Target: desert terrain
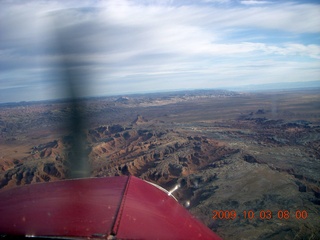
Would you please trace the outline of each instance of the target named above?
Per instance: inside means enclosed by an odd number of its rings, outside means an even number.
[[[84,153],[90,164],[91,177],[131,175],[153,182],[169,190],[179,184],[180,188],[173,194],[183,206],[224,239],[320,239],[320,100],[319,89],[296,90],[287,91],[237,92],[218,90],[204,90],[132,95],[83,99],[77,107],[81,108],[85,124],[80,134],[85,139]],[[54,181],[66,178],[70,153],[70,141],[72,137],[67,123],[73,108],[68,101],[26,102],[0,104],[0,190],[32,183]],[[228,219],[226,213],[233,211],[237,213],[236,219]],[[226,214],[214,219],[215,211]],[[267,219],[263,213],[267,212],[273,214]],[[246,215],[250,211],[255,215]]]

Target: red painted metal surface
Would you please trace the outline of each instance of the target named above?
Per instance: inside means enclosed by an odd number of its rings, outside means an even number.
[[[121,177],[93,178],[34,184],[0,191],[0,234],[69,237],[96,237],[106,238],[112,234],[118,239],[220,239],[216,234],[194,218],[185,209],[166,193],[146,182],[136,177]]]
[[[133,177],[129,179],[127,192],[125,194],[123,203],[119,213],[120,218],[117,221],[115,228],[117,235],[120,239],[203,239],[221,239],[204,225],[196,219],[174,199],[166,193],[150,184]]]
[[[97,178],[61,181],[57,182],[34,184],[7,190],[0,192],[0,233],[16,235],[55,236],[82,236],[89,237],[95,234],[108,234],[111,230],[122,197],[123,191],[127,181],[127,177],[117,177],[115,178]]]

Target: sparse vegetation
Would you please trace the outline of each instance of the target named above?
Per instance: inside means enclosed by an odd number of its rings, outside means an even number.
[[[87,156],[92,166],[92,176],[96,177],[126,175],[130,174],[157,183],[168,190],[179,183],[181,187],[174,194],[182,204],[190,202],[190,211],[225,239],[231,239],[235,236],[245,239],[272,239],[298,236],[298,239],[319,238],[320,227],[320,184],[319,180],[320,164],[320,98],[317,90],[304,91],[257,93],[239,93],[223,91],[203,91],[168,93],[107,98],[88,99],[83,107],[84,116],[88,119],[87,126],[81,133],[86,136]],[[70,153],[71,136],[67,124],[63,124],[71,110],[66,102],[0,105],[0,188],[6,188],[26,184],[63,179],[68,171],[66,160]],[[275,218],[267,221],[259,219],[213,220],[211,212],[215,209],[220,210],[234,210],[238,212],[253,210],[258,213],[262,210],[276,211],[286,209],[293,212],[299,208],[308,211],[309,217],[302,221],[292,217],[286,221]]]

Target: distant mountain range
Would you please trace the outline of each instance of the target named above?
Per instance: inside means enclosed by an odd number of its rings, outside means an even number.
[[[235,87],[226,88],[229,90],[237,91],[242,90],[252,91],[271,90],[277,90],[296,89],[315,88],[320,88],[320,80],[318,81],[298,82],[283,82],[279,83],[261,84],[247,85]]]
[[[218,94],[229,95],[225,92],[232,91],[236,92],[239,91],[252,91],[285,90],[298,90],[309,89],[320,88],[320,80],[316,81],[300,82],[286,82],[278,83],[260,84],[244,85],[240,86],[220,87],[215,88],[193,89],[171,89],[159,91],[150,91],[135,93],[128,93],[124,95],[129,96],[138,96],[142,95],[147,96],[147,95],[154,96],[164,95],[173,96],[178,96],[188,94],[194,95],[203,94]],[[20,105],[24,106],[36,104],[65,102],[69,102],[71,99],[67,98],[62,98],[60,99],[54,99],[30,101],[8,102],[0,102],[0,106],[7,106],[5,107]],[[118,97],[117,102],[124,102],[128,101],[128,97],[123,97],[123,93],[118,95],[95,96],[87,97],[83,97],[78,100],[85,101],[94,98]]]

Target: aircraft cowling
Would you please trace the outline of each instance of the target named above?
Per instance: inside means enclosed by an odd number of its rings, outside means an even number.
[[[28,185],[0,191],[0,235],[5,236],[31,236],[92,238],[125,239],[222,239],[195,218],[172,197],[158,188],[138,178],[131,176],[120,176],[118,177],[90,178],[69,180]]]

